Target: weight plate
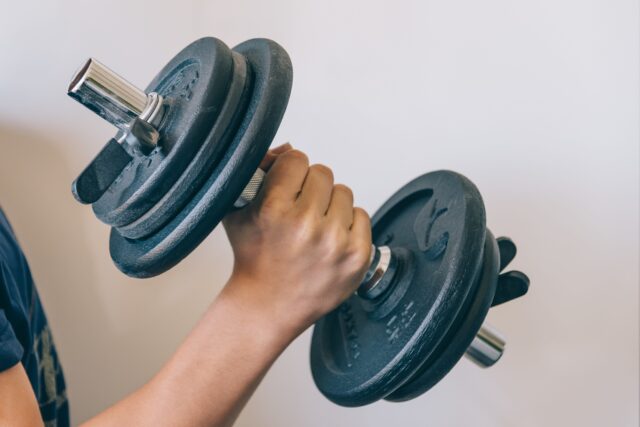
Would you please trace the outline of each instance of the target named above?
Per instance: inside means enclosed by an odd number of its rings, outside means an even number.
[[[164,96],[169,106],[159,127],[160,139],[157,147],[148,155],[132,148],[128,151],[134,158],[99,200],[92,205],[97,217],[107,224],[118,227],[126,225],[137,219],[158,202],[181,175],[200,147],[218,116],[225,100],[234,69],[232,57],[229,48],[221,41],[209,37],[197,40],[178,53],[160,72],[146,89],[147,93],[154,91]]]
[[[190,197],[199,189],[218,159],[220,154],[228,145],[235,133],[245,112],[251,80],[248,76],[248,71],[245,58],[234,51],[233,55],[234,65],[234,72],[228,93],[224,104],[216,121],[196,155],[175,183],[155,205],[136,220],[122,227],[117,227],[119,233],[123,236],[130,239],[139,239],[156,232],[174,216],[187,202]]]
[[[496,241],[488,229],[484,250],[483,264],[478,284],[468,299],[471,303],[461,311],[456,322],[447,335],[423,364],[417,373],[412,376],[410,380],[385,398],[390,401],[406,401],[421,395],[432,387],[446,375],[463,356],[478,332],[491,306],[495,294],[500,266],[500,258]]]
[[[281,121],[289,99],[292,81],[291,63],[286,51],[275,42],[264,39],[253,39],[232,49],[246,58],[253,77],[251,92],[246,111],[233,139],[202,186],[179,213],[155,234],[140,240],[126,239],[113,227],[110,238],[110,250],[112,258],[120,270],[133,277],[150,277],[166,271],[188,255],[213,229],[227,212],[233,209],[233,204],[237,199],[264,157]]]
[[[438,171],[423,175],[404,186],[387,201],[372,218],[374,242],[379,246],[386,245],[399,254],[403,268],[393,288],[386,292],[372,305],[355,294],[338,308],[317,322],[313,332],[310,359],[313,378],[320,391],[333,402],[345,406],[361,406],[388,396],[412,376],[448,333],[477,278],[481,267],[486,228],[484,204],[476,187],[462,175],[448,171]]]

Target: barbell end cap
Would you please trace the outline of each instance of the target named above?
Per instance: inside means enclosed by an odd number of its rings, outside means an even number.
[[[497,330],[490,326],[485,324],[479,330],[469,347],[465,352],[465,356],[481,368],[487,368],[492,366],[498,362],[503,355],[506,345],[505,339]]]
[[[73,76],[66,91],[68,95],[119,129],[126,131],[127,124],[133,119],[141,115],[149,103],[148,95],[98,61],[94,58],[88,58]]]

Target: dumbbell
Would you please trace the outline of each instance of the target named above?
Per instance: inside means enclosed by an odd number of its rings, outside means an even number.
[[[227,213],[250,203],[259,191],[265,173],[258,168],[281,122],[291,92],[292,66],[286,51],[275,42],[264,39],[252,39],[232,49],[210,36],[196,41],[177,54],[142,91],[96,60],[88,59],[73,77],[67,93],[119,129],[71,186],[74,196],[82,203],[91,204],[97,217],[111,227],[110,254],[117,267],[131,277],[152,277],[170,269],[197,247]],[[453,171],[436,171],[419,176],[392,195],[372,217],[373,245],[370,266],[357,292],[335,310],[318,321],[313,330],[310,359],[313,378],[320,391],[333,402],[345,406],[360,406],[382,399],[399,402],[421,395],[444,377],[464,354],[483,368],[493,365],[502,355],[505,343],[499,333],[483,323],[489,308],[526,294],[529,284],[527,276],[517,271],[502,272],[516,254],[516,245],[508,238],[495,238],[486,227],[485,205],[474,183]]]

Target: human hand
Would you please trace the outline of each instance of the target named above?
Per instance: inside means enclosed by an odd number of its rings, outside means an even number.
[[[332,171],[324,165],[310,165],[306,155],[287,144],[269,152],[261,167],[268,171],[262,186],[254,201],[244,208],[227,215],[223,222],[233,249],[235,259],[232,276],[222,294],[226,297],[238,298],[247,309],[262,313],[292,339],[322,316],[336,307],[357,289],[369,265],[371,248],[371,226],[369,217],[365,211],[353,206],[353,194],[347,186],[334,184]]]

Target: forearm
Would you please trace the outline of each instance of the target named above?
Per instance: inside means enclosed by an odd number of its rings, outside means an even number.
[[[292,339],[355,292],[370,263],[371,243],[371,224],[368,216],[362,209],[354,208],[352,191],[343,185],[334,185],[332,171],[321,165],[309,166],[308,157],[299,151],[287,149],[273,161],[257,199],[248,206],[227,215],[224,223],[234,250],[234,274],[197,326],[167,364],[147,385],[86,424],[92,426],[120,425],[155,426],[230,426],[268,369]]]
[[[271,318],[272,313],[238,294],[227,291],[228,285],[209,308],[203,317],[172,358],[150,382],[136,392],[87,422],[86,426],[128,425],[179,426],[227,426],[232,424],[268,369],[294,336]]]

